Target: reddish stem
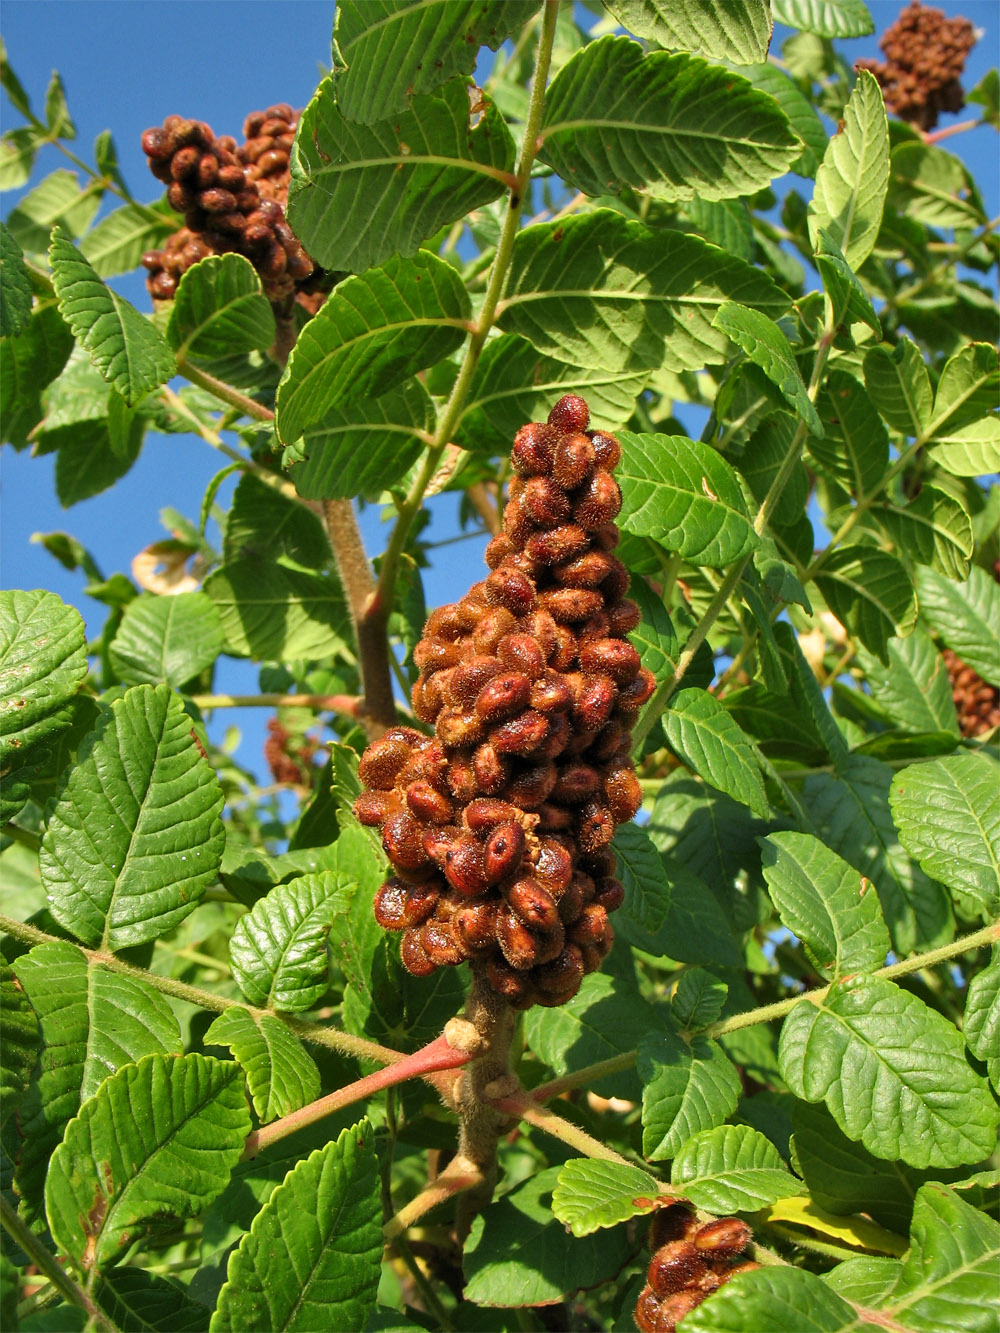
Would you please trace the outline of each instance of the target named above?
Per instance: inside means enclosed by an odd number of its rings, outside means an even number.
[[[412,1054],[325,1096],[251,1133],[247,1139],[242,1160],[250,1160],[271,1144],[355,1102],[366,1098],[383,1089],[415,1077],[428,1077],[441,1071],[459,1068],[472,1058],[470,1053],[454,1048],[443,1035]],[[436,1080],[432,1080],[441,1092],[447,1090]]]

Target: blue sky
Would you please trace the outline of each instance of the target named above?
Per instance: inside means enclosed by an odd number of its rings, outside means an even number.
[[[309,98],[330,55],[333,5],[323,0],[49,0],[4,0],[1,25],[10,60],[36,108],[41,107],[51,70],[60,70],[79,135],[74,149],[85,159],[98,132],[112,128],[124,174],[138,198],[153,201],[161,191],[147,170],[139,142],[142,130],[174,112],[207,120],[218,133],[240,134],[246,113],[282,100],[301,107]],[[82,597],[83,575],[69,573],[29,538],[36,531],[68,530],[93,552],[105,574],[127,569],[134,553],[166,535],[157,515],[165,504],[196,520],[207,483],[226,462],[195,437],[149,435],[137,465],[109,492],[62,511],[54,495],[53,456],[34,458],[4,449],[0,544],[0,577],[5,587],[47,587],[82,609],[92,634],[100,627],[104,610]],[[445,548],[424,578],[429,606],[458,598],[478,573],[483,543],[469,541]],[[945,146],[966,161],[983,189],[990,217],[1000,211],[996,132],[984,128],[946,140]],[[1000,55],[1000,0],[942,1],[944,11],[969,17],[985,33],[967,65],[966,87],[971,87]],[[219,712],[211,733],[217,737],[232,720],[246,731],[240,759],[261,771],[260,742],[266,716],[260,709]],[[256,665],[223,658],[215,687],[241,693],[257,691]],[[457,530],[455,497],[443,496],[431,502],[430,540],[452,537]],[[386,533],[378,507],[368,507],[361,520],[370,555],[381,551]],[[150,307],[141,274],[114,281],[141,309]],[[838,44],[848,59],[878,55],[876,36]],[[902,6],[895,0],[869,2],[879,31],[892,21]],[[41,156],[32,184],[64,161],[54,148]],[[4,99],[0,119],[3,130],[21,123]],[[5,213],[17,199],[13,192],[2,199]],[[224,502],[231,494],[231,482],[219,494]]]

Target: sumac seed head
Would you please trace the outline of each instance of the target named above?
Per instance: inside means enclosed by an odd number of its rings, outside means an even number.
[[[625,897],[624,887],[618,879],[611,877],[604,877],[597,883],[594,901],[602,906],[606,913],[614,912],[623,904]]]
[[[578,840],[581,850],[587,852],[595,851],[607,846],[614,834],[615,823],[610,810],[603,802],[596,800],[585,803],[581,808],[578,823]]]
[[[614,471],[621,459],[621,445],[615,436],[607,432],[596,431],[591,434],[591,440],[596,454],[598,465],[609,471]]]
[[[387,817],[400,809],[400,800],[396,792],[370,791],[360,793],[354,804],[353,811],[360,824],[367,827],[380,826]]]
[[[581,952],[575,945],[567,944],[557,957],[549,962],[540,966],[534,974],[534,980],[540,992],[549,995],[559,995],[569,999],[579,988],[585,974]]]
[[[486,564],[491,570],[495,570],[507,559],[515,553],[516,547],[506,534],[500,533],[491,539],[486,548],[484,556]]]
[[[590,418],[589,407],[584,399],[579,395],[569,394],[560,398],[548,414],[547,423],[561,433],[586,431]]]
[[[372,790],[387,791],[393,787],[398,774],[409,760],[412,752],[412,746],[403,738],[386,734],[367,747],[359,763],[359,778],[364,786]]]
[[[553,478],[558,485],[567,490],[573,490],[588,479],[596,467],[596,453],[589,437],[581,433],[575,433],[563,437],[556,446],[553,463]]]
[[[407,811],[402,811],[396,814],[390,815],[383,825],[382,845],[391,862],[402,870],[415,870],[423,867],[428,858],[423,845],[424,827]]]
[[[647,1279],[649,1285],[660,1299],[684,1288],[697,1279],[707,1266],[690,1241],[681,1239],[666,1243],[654,1254],[648,1268]]]
[[[677,1203],[659,1209],[654,1213],[647,1240],[651,1252],[655,1252],[668,1242],[689,1239],[699,1228],[699,1222],[692,1210],[684,1204]]]
[[[444,707],[439,713],[435,722],[435,731],[442,744],[447,748],[471,747],[483,739],[483,721],[476,712]]]
[[[549,528],[564,522],[568,519],[571,511],[571,504],[563,489],[549,476],[535,476],[526,481],[520,494],[521,511],[540,527]]]
[[[543,593],[540,600],[558,624],[566,625],[581,622],[601,610],[604,601],[600,593],[592,590],[572,588],[560,588]]]
[[[511,465],[517,474],[524,477],[550,474],[553,455],[559,435],[551,426],[539,423],[530,423],[519,429],[514,439],[511,454]]]
[[[483,848],[475,839],[466,835],[466,839],[455,842],[446,852],[443,862],[443,867],[446,878],[455,890],[464,896],[470,897],[477,896],[485,891],[488,886],[485,869]]]
[[[492,899],[479,902],[470,902],[458,909],[452,921],[452,929],[459,944],[468,952],[476,952],[495,947],[496,916],[497,904]]]
[[[479,620],[473,632],[473,645],[477,654],[494,655],[501,639],[516,628],[516,619],[508,608],[501,606],[492,606]]]
[[[529,811],[537,809],[548,797],[557,778],[556,764],[548,761],[530,765],[512,776],[506,786],[504,794],[509,800],[523,810]]]
[[[484,685],[503,670],[503,663],[495,656],[477,656],[455,668],[448,681],[446,694],[450,703],[463,708],[471,707]]]
[[[577,725],[582,731],[595,732],[601,730],[609,720],[619,698],[619,692],[614,682],[609,676],[602,674],[584,676],[582,687],[577,695],[574,717]]]
[[[378,923],[383,929],[394,931],[403,929],[406,924],[405,913],[408,887],[395,877],[382,884],[376,893],[374,901],[374,914]]]
[[[660,1308],[660,1300],[648,1285],[641,1290],[634,1313],[634,1319],[637,1327],[641,1333],[657,1333],[657,1320]]]
[[[706,1223],[699,1228],[694,1237],[694,1247],[707,1257],[732,1257],[741,1252],[752,1241],[752,1232],[749,1226],[739,1218],[731,1217],[722,1217]]]
[[[673,1293],[661,1300],[656,1325],[656,1333],[675,1333],[677,1325],[688,1313],[699,1305],[704,1298],[704,1293],[697,1289],[688,1288]]]
[[[493,677],[482,689],[475,699],[475,711],[485,724],[494,725],[523,712],[528,707],[531,691],[531,682],[525,673],[518,671],[508,671]]]
[[[419,928],[412,928],[405,931],[401,943],[400,950],[401,960],[405,968],[413,975],[422,977],[430,975],[437,969],[437,965],[428,955],[420,939]]]
[[[511,909],[520,920],[533,929],[541,931],[552,930],[560,921],[556,904],[551,894],[533,877],[528,876],[517,880],[506,890],[504,895]]]
[[[527,756],[538,750],[549,735],[550,725],[545,716],[532,710],[527,709],[519,715],[493,728],[490,733],[490,742],[496,752],[502,755],[510,755]]]
[[[546,658],[538,641],[533,635],[525,633],[513,633],[503,636],[497,647],[497,655],[502,663],[510,670],[521,671],[530,681],[535,681],[545,672]]]
[[[540,566],[546,566],[560,564],[583,552],[589,544],[589,539],[582,527],[577,524],[566,524],[537,532],[530,536],[525,543],[525,554]],[[554,619],[560,619],[553,610]]]
[[[655,678],[647,668],[641,668],[635,679],[619,691],[618,705],[623,711],[631,712],[636,710],[649,700],[656,688]]]
[[[478,794],[492,796],[503,792],[508,781],[509,771],[508,763],[489,741],[477,747],[473,755],[471,764],[474,777],[475,789],[467,800]],[[517,803],[523,806],[523,801]]]
[[[537,860],[532,874],[549,892],[558,897],[570,883],[573,875],[573,857],[570,840],[564,838],[546,837],[541,840]]]
[[[492,604],[505,608],[516,616],[525,615],[533,609],[536,601],[535,587],[528,575],[515,568],[509,560],[490,574],[486,581],[488,597]]]
[[[482,797],[473,800],[467,804],[463,813],[463,821],[472,832],[481,837],[487,837],[496,826],[515,821],[518,813],[516,808],[507,802],[496,798]]]
[[[614,682],[620,686],[626,685],[636,678],[641,665],[638,651],[625,639],[608,637],[590,640],[580,649],[580,661],[582,670],[586,672],[603,673],[611,677]]]
[[[642,791],[641,786],[630,761],[624,761],[610,770],[605,776],[603,784],[605,798],[616,824],[626,823],[633,818],[642,804]]]
[[[524,973],[516,970],[499,958],[492,958],[487,961],[485,968],[486,977],[493,989],[516,1008],[526,1000],[530,1001],[531,983]]]
[[[588,532],[599,528],[615,519],[621,508],[621,491],[613,476],[603,468],[598,468],[573,502],[573,513],[575,521]]]
[[[543,678],[535,680],[529,698],[530,707],[545,714],[564,713],[570,710],[573,705],[572,693],[560,674],[549,670]]]
[[[447,824],[453,817],[454,812],[452,802],[425,779],[419,779],[409,784],[406,797],[409,810],[419,820],[426,823]]]

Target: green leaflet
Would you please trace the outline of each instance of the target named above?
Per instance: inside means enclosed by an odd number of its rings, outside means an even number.
[[[211,358],[268,348],[275,339],[275,322],[271,307],[262,292],[260,279],[250,262],[238,254],[209,255],[184,273],[175,294],[166,331],[168,340],[179,357]]]
[[[771,7],[775,20],[788,26],[828,37],[857,37],[874,32],[874,22],[863,0],[772,0]]]
[[[526,337],[540,352],[582,367],[608,371],[675,370],[696,369],[725,360],[731,346],[728,338],[711,324],[715,313],[724,300],[734,300],[777,318],[787,307],[787,297],[760,271],[693,236],[673,231],[655,232],[606,208],[523,230],[515,240],[511,276],[497,312],[500,328]]]
[[[2,423],[2,440],[21,450],[28,444],[28,436],[42,419],[44,411],[40,395],[42,390],[60,374],[74,346],[72,333],[64,322],[54,301],[47,301],[36,305],[28,325],[17,337],[0,338],[0,395],[5,405]]]
[[[4,1063],[0,1070],[0,1124],[4,1124],[24,1097],[38,1058],[40,1042],[39,1024],[30,1000],[7,963],[3,962],[0,966],[0,991],[4,1021],[3,1045]]]
[[[675,550],[693,563],[721,567],[744,557],[757,543],[737,479],[730,465],[708,446],[679,436],[636,434],[625,431],[620,435],[623,457],[616,474],[622,488],[623,502],[622,526],[631,533],[652,538],[668,550]]]
[[[947,646],[991,684],[1000,684],[1000,642],[996,630],[1000,617],[1000,585],[981,567],[973,565],[965,582],[954,582],[926,566],[916,568],[916,586],[922,618]]]
[[[960,754],[907,767],[895,775],[888,800],[903,845],[928,875],[949,886],[959,901],[970,900],[989,919],[995,915],[1000,897],[1000,765],[986,754]]]
[[[496,51],[504,40],[528,21],[539,8],[539,0],[344,0],[337,6],[334,30],[334,67],[337,72],[337,98],[343,114],[352,121],[370,123],[406,109],[412,96],[425,94],[455,76],[471,74],[481,45]]]
[[[167,344],[152,324],[115,292],[107,288],[61,227],[54,229],[50,255],[54,283],[61,313],[75,335],[90,354],[95,365],[130,406],[169,379],[175,372],[174,358]]]
[[[219,611],[226,651],[234,655],[281,662],[345,652],[350,628],[349,613],[339,579],[333,574],[321,574],[303,570],[282,560],[267,560],[248,555],[224,564],[205,581],[204,590]]]
[[[801,939],[809,956],[824,977],[835,979],[845,975],[875,970],[883,965],[891,946],[875,888],[817,838],[807,834],[780,832],[762,838],[763,870],[770,894],[784,926]]]
[[[749,807],[758,816],[767,817],[769,807],[755,746],[722,704],[706,691],[689,687],[675,695],[663,720],[664,732],[671,747],[688,766],[711,785]]]
[[[86,742],[49,814],[40,852],[40,869],[53,916],[86,944],[116,950],[164,935],[194,910],[220,864],[224,835],[220,817],[224,796],[179,699],[166,686],[141,685],[114,701]]]
[[[29,797],[35,769],[72,720],[69,706],[87,675],[84,624],[78,611],[65,605],[53,592],[13,590],[0,592],[0,771],[3,775],[0,816],[4,822],[17,815]]]
[[[223,635],[216,606],[204,592],[194,591],[164,596],[144,594],[129,602],[109,650],[110,659],[120,679],[129,684],[155,684],[163,682],[178,690],[215,661],[222,649]]]
[[[671,1169],[671,1184],[697,1207],[721,1214],[739,1211],[753,1212],[782,1198],[792,1197],[801,1191],[801,1182],[788,1172],[778,1151],[763,1134],[745,1125],[726,1125],[701,1131],[685,1142],[675,1157]]]
[[[455,269],[425,250],[409,259],[393,257],[380,267],[340,283],[318,313],[301,331],[278,389],[276,426],[280,440],[290,445],[309,427],[321,425],[329,408],[340,412],[357,400],[377,396],[451,354],[462,343],[471,311],[468,293]]]
[[[210,1325],[212,1333],[250,1329],[267,1329],[289,1333],[310,1333],[320,1327],[360,1329],[375,1305],[383,1243],[374,1135],[370,1123],[365,1119],[297,1164],[273,1193],[228,1261],[228,1276]]]
[[[251,1125],[238,1065],[194,1054],[175,1057],[151,1055],[115,1073],[81,1109],[52,1158],[46,1183],[46,1212],[54,1238],[81,1269],[103,1268],[157,1220],[193,1217],[221,1192],[241,1154]]]
[[[779,326],[759,311],[749,309],[732,302],[725,302],[720,307],[712,322],[730,337],[754,363],[761,367],[799,417],[817,435],[822,434],[822,423],[809,397],[787,338]]]
[[[297,1036],[276,1017],[233,1006],[217,1017],[204,1036],[205,1045],[227,1046],[244,1070],[255,1110],[262,1124],[292,1113],[320,1096],[320,1076],[317,1067]]]
[[[860,70],[857,83],[843,112],[843,130],[831,139],[816,177],[815,191],[809,212],[809,231],[814,248],[818,247],[820,229],[825,229],[840,249],[851,268],[856,270],[872,251],[881,221],[889,180],[889,146],[888,125],[881,92],[875,77],[868,70]]]
[[[784,1021],[779,1048],[780,1071],[795,1095],[810,1101],[824,1100],[847,1137],[860,1140],[871,1153],[891,1159],[899,1157],[914,1166],[953,1166],[978,1162],[995,1144],[1000,1112],[982,1079],[969,1067],[960,1035],[947,1019],[883,977],[857,977],[834,983],[824,1000],[799,1003]]]
[[[829,552],[815,576],[816,584],[833,613],[852,634],[857,636],[865,647],[883,661],[887,661],[887,644],[894,635],[906,636],[916,622],[917,606],[913,588],[903,564],[887,552],[858,543],[838,547]]]
[[[670,1031],[662,1030],[645,1036],[639,1046],[637,1068],[643,1084],[642,1105],[643,1155],[654,1160],[674,1158],[683,1144],[698,1132],[721,1124],[735,1109],[740,1093],[739,1073],[716,1040],[699,1035],[686,1039]]]
[[[0,337],[20,334],[28,325],[31,317],[32,299],[30,280],[20,247],[5,225],[0,222]]]
[[[577,188],[591,195],[619,194],[625,186],[647,191],[655,197],[673,201],[695,198],[709,201],[748,195],[783,173],[797,157],[801,146],[776,102],[735,73],[685,53],[647,52],[629,38],[606,36],[587,44],[568,61],[546,92],[539,157]]]
[[[225,528],[223,554],[224,561],[238,561],[244,558],[275,560],[284,559],[310,570],[325,569],[331,562],[330,542],[321,519],[316,514],[287,495],[249,473],[243,475],[236,487]]]
[[[80,251],[101,279],[133,271],[139,265],[143,253],[158,248],[175,229],[176,214],[163,204],[159,220],[150,216],[151,206],[125,204],[97,223],[80,242]]]
[[[408,109],[373,123],[361,124],[346,117],[335,98],[343,95],[341,78],[323,81],[302,116],[293,159],[288,219],[309,254],[327,269],[361,272],[395,255],[412,256],[429,235],[500,196],[509,185],[515,162],[515,145],[504,120],[489,97],[483,93],[483,116],[471,126],[468,89],[461,80],[451,81],[430,95],[410,98]]]
[[[607,7],[629,31],[638,37],[650,40],[670,50],[677,49],[720,60],[727,59],[739,65],[751,65],[767,56],[771,33],[771,17],[766,0],[666,0],[611,0]]]
[[[573,1158],[560,1169],[552,1201],[553,1214],[571,1230],[574,1236],[582,1237],[600,1229],[611,1227],[633,1216],[651,1211],[659,1190],[659,1181],[642,1169],[628,1164],[583,1158]]]
[[[1000,1087],[1000,946],[994,946],[992,959],[989,965],[976,975],[970,983],[965,1007],[963,1026],[966,1043],[975,1056],[986,1063],[987,1071],[994,1088]]]

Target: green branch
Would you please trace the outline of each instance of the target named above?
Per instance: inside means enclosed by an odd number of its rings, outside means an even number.
[[[869,974],[874,977],[891,979],[934,966],[956,956],[1000,942],[1000,922],[995,922],[978,931],[936,949],[884,967]],[[805,1002],[822,1003],[836,982],[778,1002],[723,1019],[704,1029],[703,1035],[713,1038],[785,1017],[796,1006]],[[547,1100],[571,1089],[587,1085],[598,1077],[630,1068],[636,1063],[637,1051],[633,1049],[604,1061],[590,1065],[539,1086],[531,1095],[534,1102]]]
[[[262,423],[269,424],[274,423],[274,413],[258,402],[226,382],[195,366],[185,356],[177,356],[177,370],[192,383],[205,390],[222,402],[234,408],[243,415]]]
[[[267,1015],[277,1018],[304,1040],[312,1044],[329,1047],[349,1056],[374,1061],[382,1065],[393,1064],[408,1058],[403,1053],[330,1027],[295,1019],[285,1014],[258,1008],[218,995],[198,987],[133,966],[109,952],[90,949],[73,942],[88,962],[131,977],[169,996],[215,1013],[221,1013],[231,1008],[245,1009],[257,1019]],[[37,928],[0,914],[0,930],[29,944],[65,942]]]

